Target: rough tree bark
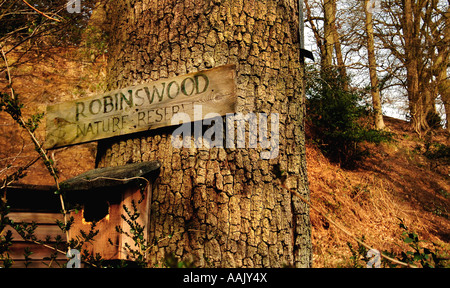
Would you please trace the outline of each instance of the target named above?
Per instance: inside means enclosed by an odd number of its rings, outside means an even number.
[[[146,81],[156,80],[228,64],[236,64],[238,104],[237,111],[244,113],[280,113],[280,147],[278,159],[261,160],[258,149],[181,148],[176,150],[171,144],[172,127],[124,138],[99,142],[98,167],[116,166],[132,162],[159,160],[163,166],[153,192],[150,221],[150,240],[156,245],[150,252],[150,266],[159,265],[167,253],[173,253],[179,260],[192,260],[197,267],[280,267],[287,265],[298,267],[311,267],[311,251],[309,207],[280,186],[279,171],[285,171],[286,185],[309,197],[305,160],[304,131],[304,101],[299,49],[298,1],[263,0],[259,1],[225,0],[219,1],[207,0],[163,1],[141,0],[118,0],[107,3],[107,17],[111,22],[108,90]]]

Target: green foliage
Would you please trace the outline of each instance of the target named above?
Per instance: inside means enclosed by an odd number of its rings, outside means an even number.
[[[402,237],[403,242],[407,244],[412,249],[409,251],[402,251],[401,254],[400,260],[404,262],[425,268],[439,268],[444,267],[444,259],[440,257],[441,252],[436,249],[433,251],[427,248],[422,247],[421,243],[425,242],[424,240],[420,240],[418,235],[414,232],[410,231],[406,225],[402,222],[398,225],[405,231],[402,233]]]
[[[70,217],[65,224],[63,221],[57,220],[56,219],[56,223],[61,230],[61,231],[66,232],[68,232],[72,226],[74,222],[74,217]]]
[[[359,243],[357,249],[354,249],[352,244],[349,242],[347,242],[347,246],[348,246],[352,255],[350,258],[351,264],[350,264],[352,268],[365,268],[368,260],[371,260],[366,257],[368,251],[367,248]],[[361,239],[362,242],[366,241],[365,240],[365,236],[363,235]]]
[[[70,240],[69,243],[69,247],[73,249],[77,249],[81,251],[85,243],[91,243],[94,239],[94,238],[97,234],[98,236],[99,230],[95,229],[96,228],[96,224],[94,221],[92,224],[91,222],[90,230],[87,232],[83,230],[78,231],[81,232],[75,238]]]
[[[428,140],[425,144],[425,152],[422,154],[427,157],[429,160],[442,162],[442,164],[449,165],[450,165],[450,146],[441,143],[433,142],[428,142]]]
[[[442,128],[441,120],[442,122],[442,120],[439,114],[433,111],[430,111],[426,116],[426,121],[430,128],[430,129],[435,130],[441,128]]]
[[[40,123],[44,116],[44,113],[38,113],[33,115],[32,115],[30,119],[29,118],[25,124],[26,128],[27,128],[33,133],[36,131],[39,126]]]
[[[12,97],[11,94],[5,93],[1,93],[0,91],[0,112],[4,111],[10,115],[16,122],[20,122],[19,120],[22,115],[21,109],[25,106],[19,101],[19,97]]]
[[[138,267],[143,268],[147,267],[148,263],[147,255],[151,244],[146,240],[144,236],[144,232],[145,226],[142,225],[137,221],[140,216],[140,214],[138,210],[136,201],[132,200],[131,205],[132,203],[132,211],[125,205],[123,205],[123,208],[126,214],[127,215],[121,215],[122,219],[128,224],[129,228],[129,232],[123,230],[121,226],[116,226],[116,230],[117,232],[127,236],[133,240],[132,245],[125,243],[125,248],[131,258],[135,263]],[[141,199],[137,204],[141,203]],[[112,242],[109,238],[109,240],[112,245]]]
[[[33,115],[28,119],[24,121],[22,110],[24,106],[20,101],[20,97],[14,91],[9,83],[10,93],[0,93],[0,112],[6,112],[17,124],[28,132],[30,137],[35,145],[35,149],[39,154],[50,174],[54,177],[58,185],[57,177],[58,179],[57,170],[53,161],[46,155],[46,151],[42,149],[41,145],[34,134],[39,126],[44,114],[40,113]],[[5,227],[9,226],[16,231],[22,237],[24,241],[40,245],[44,245],[48,248],[53,248],[42,241],[37,239],[34,233],[37,227],[37,223],[16,223],[7,217],[10,209],[7,205],[6,194],[3,194],[0,203],[0,260],[5,268],[11,267],[13,262],[9,255],[9,250],[13,243],[12,234],[11,230],[5,231]],[[92,241],[99,231],[95,229],[95,222],[89,232],[80,231],[80,235],[75,239],[71,239],[68,243],[70,247],[77,249],[82,252],[82,261],[93,267],[102,267],[102,260],[99,254],[94,255],[82,246]],[[24,176],[26,171],[36,160],[26,166],[17,168],[17,171],[13,175],[9,175],[1,180],[2,185],[1,192],[5,192],[8,185]],[[56,263],[57,255],[62,252],[59,248],[63,241],[61,237],[57,236],[56,241],[51,243],[55,245],[50,255],[43,259],[49,261],[48,266],[51,267],[53,263]],[[63,232],[68,232],[71,228],[75,219],[71,217],[67,222],[57,221],[56,223]],[[28,267],[31,262],[30,256],[34,253],[27,248],[24,252],[25,266]],[[61,201],[63,201],[64,187],[61,187],[55,194],[60,195]],[[10,81],[8,72],[6,74],[6,80]],[[6,58],[2,59],[6,62]]]
[[[28,0],[28,3],[38,10],[57,20],[53,20],[33,10],[22,1],[0,1],[0,31],[0,41],[18,45],[26,42],[30,45],[44,45],[58,46],[79,44],[82,32],[86,26],[96,1],[94,0],[83,0],[82,10],[81,13],[69,13],[65,8],[67,4],[67,0]]]
[[[124,234],[132,239],[133,243],[125,243],[125,249],[128,251],[132,261],[115,261],[117,262],[106,261],[98,254],[94,254],[89,250],[84,248],[86,243],[91,243],[98,234],[100,230],[95,229],[97,223],[92,223],[89,232],[81,230],[79,234],[67,243],[69,248],[76,249],[81,252],[81,260],[88,267],[126,267],[130,266],[143,268],[148,266],[147,254],[152,245],[148,243],[144,235],[144,229],[146,228],[137,221],[140,216],[136,202],[133,200],[131,209],[123,205],[126,215],[121,215],[123,220],[129,225],[129,231],[125,231],[120,227],[115,227],[118,232]],[[43,244],[45,243],[37,239],[34,233],[37,227],[37,223],[15,223],[6,216],[9,212],[9,208],[6,204],[6,199],[2,199],[0,209],[0,259],[4,267],[11,267],[13,263],[9,256],[9,249],[13,242],[11,231],[3,232],[7,225],[11,226],[25,241],[36,244]],[[0,98],[0,112],[3,111],[10,115],[17,124],[29,132],[31,138],[34,139],[34,134],[40,123],[44,115],[40,113],[33,115],[27,120],[23,120],[22,109],[24,105],[20,103],[18,95],[11,92],[11,94],[1,93]],[[38,141],[34,140],[35,147],[49,172],[57,180],[57,170],[52,159],[46,156],[46,152],[41,147]],[[58,247],[63,241],[60,237],[56,242],[55,246],[50,256],[44,258],[48,263],[49,267],[56,263],[57,255],[62,252]],[[164,261],[166,267],[172,267],[176,262],[176,267],[193,267],[189,262],[175,261],[173,257],[168,256]],[[6,187],[11,182],[18,179],[23,176],[27,167],[17,169],[19,170],[12,176],[2,180],[3,187]],[[75,219],[71,216],[67,221],[64,222],[57,219],[56,223],[63,232],[67,232],[71,229]],[[28,267],[31,263],[31,256],[33,252],[27,248],[24,252],[25,266]],[[54,193],[64,198],[64,187],[63,185]],[[147,187],[142,184],[141,191]],[[138,204],[144,199],[142,197]],[[46,247],[53,248],[47,244]]]
[[[91,243],[96,240],[94,238],[98,235],[100,231],[96,227],[96,223],[92,221],[89,231],[80,230],[78,235],[74,238],[69,240],[68,246],[72,249],[76,249],[81,252],[81,261],[89,267],[103,267],[103,260],[101,256],[97,253],[95,254],[87,249],[83,248],[86,243]],[[73,222],[73,217],[68,222],[71,226]],[[65,226],[62,224],[63,228],[64,230]]]
[[[420,240],[418,234],[409,230],[402,220],[399,225],[403,230],[401,237],[402,242],[406,244],[409,248],[409,250],[398,253],[394,253],[393,251],[383,251],[381,254],[392,258],[413,266],[425,268],[440,268],[449,267],[449,257],[435,247],[434,250],[422,246],[426,241]],[[365,268],[370,259],[367,256],[368,249],[359,243],[357,248],[355,249],[351,243],[347,242],[349,248],[352,255],[350,258],[350,267],[355,268]],[[393,262],[385,258],[382,258],[382,267],[387,268],[400,268],[405,266]],[[364,242],[364,235],[360,241]]]
[[[188,261],[181,261],[172,253],[166,253],[165,255],[164,262],[164,266],[167,268],[195,268],[194,264],[192,262]]]
[[[34,233],[38,225],[34,222],[30,223],[20,222],[22,223],[14,223],[11,219],[10,224],[24,240],[29,241],[36,241],[37,239]]]
[[[11,94],[5,93],[0,93],[0,112],[4,111],[5,112],[10,115],[10,116],[17,124],[28,132],[35,146],[36,151],[40,156],[51,175],[55,178],[58,178],[57,174],[58,172],[53,162],[53,160],[46,156],[45,153],[37,139],[35,138],[34,133],[37,129],[39,127],[40,123],[44,116],[44,113],[38,113],[33,115],[27,120],[23,120],[22,110],[23,106],[19,99],[19,95],[13,93],[12,89]],[[23,171],[19,168],[20,175]]]
[[[29,268],[27,267],[31,264],[31,260],[30,256],[34,253],[29,249],[31,248],[27,247],[24,250],[24,254],[23,252],[25,263],[25,268]]]
[[[108,40],[108,34],[103,30],[95,26],[90,25],[86,27],[84,33],[85,37],[84,37],[82,53],[88,58],[93,61],[98,57],[105,54],[107,52]]]
[[[12,232],[9,230],[5,231],[6,226],[10,224],[10,220],[7,216],[11,208],[7,204],[5,198],[0,198],[0,265],[3,265],[4,268],[8,268],[12,266],[12,261],[9,255],[9,250],[12,245]]]
[[[409,230],[402,220],[399,225],[403,231],[401,237],[402,242],[408,246],[409,250],[403,251],[399,253],[395,253],[391,251],[384,251],[383,254],[403,262],[417,267],[426,268],[450,268],[448,255],[436,248],[436,245],[428,245],[433,247],[433,249],[424,247],[422,244],[428,242],[420,239],[417,233]],[[404,266],[385,260],[383,263],[385,267],[396,268]]]
[[[40,124],[40,123],[44,116],[44,113],[38,113],[33,115],[26,121],[21,121],[22,115],[22,110],[24,106],[20,101],[19,95],[15,94],[13,98],[12,95],[13,94],[3,93],[0,92],[0,112],[4,111],[12,117],[14,121],[18,124],[23,128],[29,130],[32,134],[36,131]]]
[[[133,240],[131,244],[127,243],[124,244],[126,250],[131,260],[126,262],[122,261],[118,267],[123,267],[130,266],[138,268],[148,268],[149,263],[148,256],[150,250],[159,242],[155,238],[155,243],[146,240],[144,232],[145,230],[145,226],[140,224],[138,220],[141,215],[138,209],[138,205],[143,201],[143,197],[139,201],[131,200],[131,209],[124,204],[123,207],[125,214],[120,217],[127,223],[129,231],[125,231],[122,227],[116,225],[116,231],[132,239]],[[193,262],[187,261],[181,261],[172,253],[166,253],[162,261],[165,268],[194,268]],[[110,245],[114,245],[110,238],[109,240]],[[166,239],[173,238],[170,234]]]
[[[332,161],[339,163],[345,168],[353,168],[357,161],[361,159],[365,154],[360,145],[363,142],[380,143],[386,141],[390,141],[392,137],[390,133],[383,131],[379,131],[372,128],[371,113],[369,107],[364,102],[365,92],[354,90],[347,91],[344,84],[350,81],[341,77],[336,69],[319,72],[310,67],[306,74],[312,76],[308,79],[306,88],[307,100],[307,118],[311,125],[313,136],[316,142],[325,154]]]

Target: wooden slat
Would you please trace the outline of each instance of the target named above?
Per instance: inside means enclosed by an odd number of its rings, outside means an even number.
[[[136,221],[140,225],[148,228],[149,226],[148,219],[149,221],[149,208],[150,198],[149,194],[153,190],[149,186],[145,193],[145,200],[138,204],[141,197],[141,193],[137,190],[130,189],[123,194],[123,199],[121,204],[125,206],[132,211],[132,201],[136,201],[138,210],[140,213],[140,217]],[[128,237],[123,233],[120,237],[119,259],[129,259],[128,251],[127,251],[125,243],[133,247],[134,242],[132,238]],[[123,231],[132,235],[130,232],[130,227],[124,219],[120,218],[120,226]],[[144,239],[148,240],[148,230],[144,230]]]
[[[25,259],[24,254],[26,248],[28,247],[31,252],[33,252],[29,257],[30,259],[35,260],[41,260],[52,255],[56,251],[45,246],[32,243],[18,242],[20,243],[15,243],[10,247],[9,251],[9,255],[11,259],[16,260],[20,260],[20,261]],[[56,253],[56,259],[63,260],[67,260],[66,255],[61,253]],[[59,250],[64,251],[65,249],[61,243],[58,248]]]
[[[67,264],[67,260],[58,260],[53,262],[50,267],[48,266],[50,262],[49,260],[39,260],[31,261],[31,263],[26,267],[25,265],[25,261],[19,260],[21,261],[14,261],[12,268],[61,268],[66,262]]]
[[[86,245],[82,248],[88,250],[95,254],[99,253],[104,260],[118,259],[118,254],[119,254],[117,245],[120,245],[120,235],[116,230],[116,226],[120,226],[121,220],[122,207],[119,202],[118,204],[112,204],[109,208],[110,214],[96,223],[95,229],[97,229],[101,232],[95,237],[93,242]],[[73,213],[70,215],[74,217],[75,221],[72,227],[69,231],[69,238],[75,238],[80,234],[80,230],[87,232],[91,229],[91,223],[84,221],[83,215],[84,211],[80,213]],[[111,245],[108,240],[110,239],[116,245]]]
[[[47,133],[45,148],[49,149],[87,142],[179,124],[172,124],[172,117],[178,113],[185,113],[189,115],[191,122],[201,120],[209,113],[216,113],[223,116],[229,113],[235,113],[237,100],[235,77],[235,65],[226,65],[212,69],[121,89],[94,96],[53,105],[47,107]]]
[[[60,213],[43,213],[23,212],[12,212],[8,214],[8,217],[16,223],[24,222],[26,223],[30,223],[34,222],[38,224],[55,224],[57,219],[58,220],[63,221],[63,215]]]
[[[44,241],[46,240],[46,236],[51,236],[51,240],[54,240],[57,235],[58,237],[58,235],[62,237],[63,241],[65,241],[65,233],[63,233],[61,229],[56,225],[38,225],[33,235],[35,235],[36,236],[38,240]],[[10,230],[12,233],[13,241],[15,242],[19,242],[24,241],[23,239],[18,232],[8,225],[5,229],[6,230]]]

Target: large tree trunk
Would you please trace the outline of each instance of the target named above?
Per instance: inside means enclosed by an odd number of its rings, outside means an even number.
[[[150,239],[155,245],[149,254],[149,266],[159,265],[167,253],[173,253],[179,260],[192,260],[197,267],[279,267],[286,265],[301,267],[311,267],[311,251],[309,207],[280,186],[279,171],[285,171],[286,185],[308,198],[309,194],[306,171],[304,137],[304,100],[299,50],[298,11],[297,1],[188,0],[182,1],[120,0],[108,2],[107,16],[111,21],[111,31],[108,90],[146,81],[156,80],[228,64],[236,64],[238,104],[237,111],[244,113],[280,113],[280,137],[279,156],[272,160],[262,160],[257,149],[188,148],[174,149],[171,144],[172,127],[124,138],[104,141],[99,144],[98,167],[122,165],[131,162],[158,160],[162,163],[161,173],[156,183],[152,198],[149,233]]]
[[[418,62],[420,42],[417,34],[419,31],[417,24],[418,20],[414,18],[417,9],[416,4],[414,4],[412,0],[403,0],[403,32],[405,52],[407,76],[407,89],[409,105],[409,109],[411,118],[411,123],[415,131],[420,135],[423,131],[428,129],[426,121],[426,116],[423,110],[423,103],[419,89],[419,79]]]
[[[371,85],[371,90],[372,102],[374,113],[374,122],[376,129],[381,130],[385,128],[382,112],[381,99],[380,95],[379,82],[377,74],[375,52],[373,22],[372,12],[367,8],[371,0],[365,0],[364,5],[366,17],[366,23],[367,45],[369,64],[369,69]]]

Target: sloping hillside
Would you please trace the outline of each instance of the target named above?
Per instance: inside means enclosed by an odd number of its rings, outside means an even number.
[[[323,211],[327,211],[327,216],[343,226],[357,238],[364,236],[367,244],[381,251],[392,251],[397,253],[409,251],[407,246],[402,240],[403,231],[399,225],[402,220],[409,229],[416,232],[420,239],[428,240],[422,244],[427,247],[436,247],[442,252],[449,253],[450,243],[450,170],[448,165],[427,159],[424,154],[427,142],[408,130],[408,122],[391,118],[386,118],[386,124],[395,135],[395,142],[378,146],[372,145],[366,147],[371,152],[371,156],[361,163],[358,169],[351,171],[342,170],[338,165],[330,163],[312,143],[312,139],[308,139],[307,150],[307,160],[312,203]],[[351,251],[347,244],[349,241],[353,247],[357,247],[357,243],[315,211],[311,212],[314,261],[314,267],[352,267]],[[448,134],[439,131],[430,141],[448,145]]]

